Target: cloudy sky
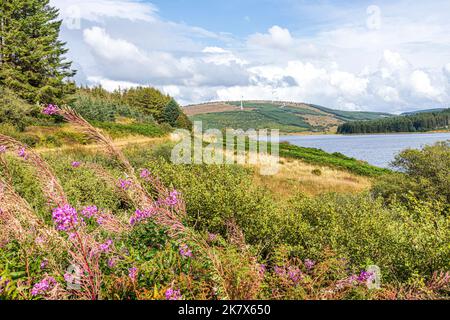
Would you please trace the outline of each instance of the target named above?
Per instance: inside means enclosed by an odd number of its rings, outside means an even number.
[[[427,108],[450,107],[450,0],[419,1],[415,0],[371,1],[248,0],[51,0],[51,4],[59,8],[64,21],[61,36],[70,49],[69,57],[78,71],[76,82],[91,85],[100,84],[108,90],[139,85],[155,86],[186,104],[215,100],[270,99],[314,103],[337,109],[382,111],[394,113]]]

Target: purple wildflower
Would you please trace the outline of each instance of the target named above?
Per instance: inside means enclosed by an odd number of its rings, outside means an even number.
[[[19,149],[18,152],[18,156],[24,159],[27,159],[27,156],[26,149],[23,147]]]
[[[113,243],[114,242],[110,239],[105,242],[106,243],[100,244],[99,249],[102,252],[106,253],[110,251],[110,247],[111,247]]]
[[[7,149],[7,147],[3,145],[0,145],[0,154],[3,153],[5,153]]]
[[[288,276],[291,281],[295,284],[299,284],[298,283],[302,278],[302,274],[299,268],[295,267],[290,267],[288,271]]]
[[[94,216],[98,213],[98,208],[95,206],[87,206],[82,210],[81,215],[88,219],[93,217]]]
[[[308,259],[307,258],[304,262],[304,264],[307,270],[312,270],[316,263],[315,261]]]
[[[73,161],[71,164],[71,166],[74,168],[78,168],[79,166],[80,168],[81,162],[77,161]]]
[[[156,213],[156,209],[153,207],[143,210],[136,210],[134,215],[130,218],[130,223],[131,225],[135,225],[137,223],[150,218],[154,216]]]
[[[165,294],[166,300],[181,300],[182,298],[182,296],[180,290],[175,290],[172,288],[170,288],[166,290]]]
[[[174,190],[173,190],[165,200],[165,203],[166,205],[174,207],[179,202],[179,198],[177,197],[181,194],[178,191]]]
[[[48,104],[42,111],[42,113],[46,115],[53,115],[58,113],[59,112],[59,108],[55,105],[51,104]]]
[[[53,289],[57,282],[56,281],[53,277],[47,277],[43,279],[43,280],[33,286],[31,293],[34,296],[43,294]]]
[[[180,255],[184,257],[192,257],[193,255],[192,251],[189,248],[186,244],[184,244],[180,247],[179,251]]]
[[[59,207],[54,209],[52,215],[53,219],[55,222],[57,226],[57,230],[60,231],[69,231],[73,229],[78,223],[78,215],[76,209],[75,209],[68,205],[64,205],[63,207]]]
[[[137,268],[135,267],[131,267],[133,268],[129,268],[129,273],[128,275],[132,282],[135,282],[137,278],[138,272]]]
[[[107,263],[109,268],[114,268],[116,264],[117,260],[116,258],[110,258]]]
[[[358,276],[356,280],[361,283],[363,283],[367,282],[367,281],[372,279],[373,275],[373,273],[372,272],[362,271],[361,272],[359,276]]]
[[[65,273],[64,276],[64,280],[68,283],[73,283],[74,277],[71,273]]]
[[[48,265],[48,261],[49,260],[45,259],[41,262],[40,266],[41,270],[45,269]]]
[[[126,191],[127,190],[131,187],[132,183],[132,181],[131,180],[119,179],[119,184],[120,188],[121,188]]]
[[[142,171],[141,169],[140,176],[143,179],[149,179],[151,175],[150,171],[147,169],[143,169]]]

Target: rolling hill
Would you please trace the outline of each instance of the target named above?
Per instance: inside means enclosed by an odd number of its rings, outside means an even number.
[[[288,102],[254,101],[244,101],[242,111],[240,107],[241,102],[235,101],[228,102],[216,102],[187,106],[183,108],[185,113],[194,121],[203,121],[203,128],[208,129],[215,128],[219,129],[230,128],[238,128],[246,130],[251,129],[278,129],[284,133],[319,132],[335,133],[339,125],[349,121],[366,120],[373,120],[393,116],[385,113],[341,111],[311,104]]]

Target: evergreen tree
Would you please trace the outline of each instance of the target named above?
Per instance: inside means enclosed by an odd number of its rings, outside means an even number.
[[[66,82],[67,78],[72,77],[75,73],[71,68],[71,62],[66,61],[64,56],[67,51],[65,44],[58,39],[62,21],[58,20],[58,10],[48,5],[50,0],[2,0],[0,4],[0,85],[9,88],[17,93],[22,98],[32,103],[61,103],[67,93],[73,92],[74,84]]]
[[[177,126],[176,125],[176,122],[182,112],[181,109],[178,104],[174,99],[171,99],[170,101],[164,109],[162,117],[163,121],[169,124],[173,127]]]
[[[159,122],[163,122],[163,113],[165,108],[171,99],[169,96],[165,95],[158,90],[154,88],[150,87],[138,87],[136,88],[132,88],[124,91],[122,95],[124,101],[123,102],[145,113],[153,116],[155,120]]]

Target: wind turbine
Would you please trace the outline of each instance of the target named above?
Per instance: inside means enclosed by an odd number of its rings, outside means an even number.
[[[240,108],[242,112],[244,110],[243,101],[243,95],[241,98],[241,105]]]

